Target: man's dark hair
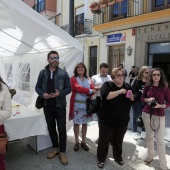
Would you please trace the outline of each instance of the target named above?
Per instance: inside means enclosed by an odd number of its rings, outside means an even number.
[[[132,68],[135,68],[135,66],[132,66]]]
[[[108,68],[108,64],[104,63],[101,63],[100,66],[100,70],[102,67],[107,68]]]
[[[58,52],[56,51],[50,51],[47,56],[47,59],[49,59],[50,55],[53,54],[57,54],[59,56]]]

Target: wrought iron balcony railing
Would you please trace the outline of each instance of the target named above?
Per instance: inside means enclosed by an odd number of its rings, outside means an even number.
[[[45,10],[45,3],[46,5],[45,0],[41,0],[40,2],[33,6],[33,9],[40,13],[41,12]]]
[[[74,33],[75,37],[77,35],[87,34],[91,34],[92,32],[92,20],[84,19],[86,20],[84,20],[77,22],[74,23]],[[69,24],[66,25],[60,27],[62,28],[62,29],[69,33]]]
[[[95,12],[94,11],[93,18],[93,25],[96,25],[105,23],[113,21],[122,19],[123,18],[131,17],[148,13],[154,12],[159,10],[163,10],[169,8],[170,8],[170,0],[123,0],[119,2],[101,9],[101,11],[99,14],[95,14]]]

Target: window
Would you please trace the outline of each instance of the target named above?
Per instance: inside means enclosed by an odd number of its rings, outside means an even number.
[[[75,35],[79,35],[84,34],[84,6],[80,7],[76,9],[75,24]]]
[[[11,87],[14,85],[13,74],[13,68],[11,63],[9,64],[5,64],[5,74],[6,72],[5,79],[6,77],[6,82],[10,88]]]
[[[29,91],[30,89],[30,64],[26,63],[27,64],[22,64],[20,63],[19,67],[18,71],[19,69],[19,77],[18,88],[23,91]]]
[[[155,0],[155,7],[160,7],[164,5],[164,0]]]
[[[37,0],[37,12],[41,12],[41,11],[45,10],[45,0]]]
[[[123,18],[127,17],[128,13],[128,4],[127,0],[122,1],[124,2],[115,3],[112,8],[112,17],[113,15],[112,20],[116,19]]]

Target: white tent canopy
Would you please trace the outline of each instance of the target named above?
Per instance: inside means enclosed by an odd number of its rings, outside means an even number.
[[[67,33],[42,16],[25,4],[20,0],[1,0],[0,3],[0,74],[3,79],[7,82],[7,84],[18,91],[26,91],[33,95],[38,75],[40,71],[47,63],[47,55],[49,51],[53,50],[57,50],[59,54],[60,58],[60,65],[65,67],[70,76],[73,75],[73,70],[75,65],[79,62],[83,60],[83,47],[77,40],[72,37]]]
[[[52,23],[25,4],[20,0],[1,0],[0,3],[0,56],[17,55],[22,55],[28,53],[32,53],[48,51],[52,49],[69,48],[75,48],[79,50],[79,51],[83,51],[82,45],[72,37],[64,31]]]

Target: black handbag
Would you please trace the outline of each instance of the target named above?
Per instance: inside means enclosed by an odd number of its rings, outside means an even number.
[[[96,99],[90,100],[92,99],[88,98],[86,100],[86,104],[87,114],[91,114],[98,113],[101,105],[101,97],[97,96]]]
[[[43,98],[39,96],[38,96],[36,100],[35,106],[37,109],[41,109],[43,106]]]
[[[137,119],[136,120],[137,126],[141,128],[144,128],[144,123],[143,122],[142,115],[139,115]]]

